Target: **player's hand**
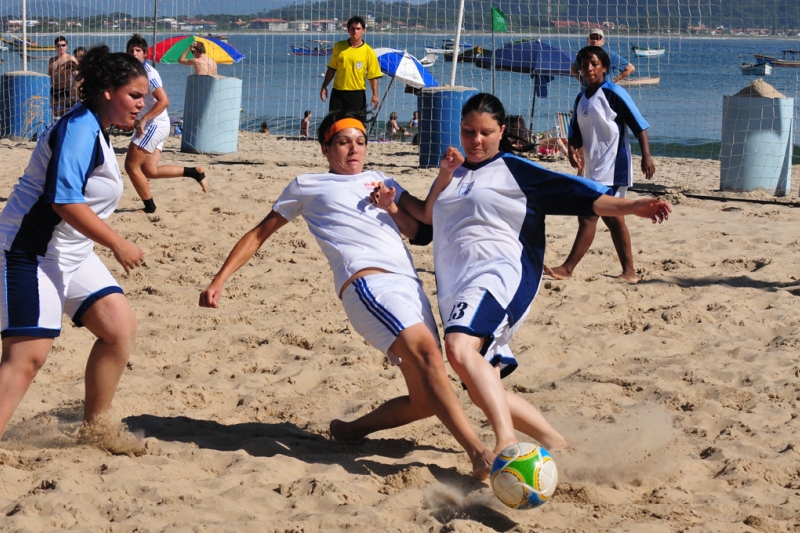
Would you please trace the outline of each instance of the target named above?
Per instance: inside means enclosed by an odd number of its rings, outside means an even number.
[[[320,98],[322,102],[326,102],[327,98],[327,88],[323,87],[322,87],[320,91]]]
[[[464,163],[465,159],[457,147],[449,146],[447,149],[440,162],[440,169],[452,175],[453,172]]]
[[[635,215],[643,218],[647,218],[651,219],[653,223],[660,223],[667,220],[672,210],[671,205],[666,201],[662,199],[652,198],[642,198],[635,201]]]
[[[223,289],[222,285],[212,282],[206,289],[201,292],[199,299],[199,307],[218,308],[218,301],[222,294]]]
[[[371,100],[371,106],[373,109],[377,109],[379,105],[379,99],[377,94],[373,94]]]
[[[392,207],[396,210],[396,206],[394,205],[396,197],[396,187],[386,187],[385,182],[380,182],[374,189],[372,193],[370,193],[369,199],[371,204],[388,212],[392,212]]]
[[[145,254],[146,253],[135,244],[126,240],[121,240],[121,242],[112,249],[112,251],[117,261],[124,269],[126,273],[130,273],[131,270],[142,265]]]
[[[134,127],[135,133],[137,137],[143,137],[145,133],[145,127],[146,123],[140,119],[137,119],[134,124]]]
[[[645,176],[647,180],[651,180],[655,172],[655,168],[653,160],[651,156],[647,155],[647,156],[642,157],[641,164],[642,171]]]
[[[583,160],[577,152],[577,151],[571,148],[569,150],[569,161],[572,167],[576,169],[576,173],[579,177],[583,175],[584,165]]]

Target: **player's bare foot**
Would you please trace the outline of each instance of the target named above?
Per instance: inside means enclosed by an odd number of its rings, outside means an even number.
[[[634,273],[628,273],[624,272],[617,278],[629,283],[634,284],[638,283],[639,281],[639,277]]]
[[[487,448],[486,448],[471,458],[473,469],[472,476],[479,480],[483,480],[487,479],[491,472],[491,467],[496,455]]]
[[[571,450],[575,450],[575,445],[560,434],[556,434],[551,438],[542,438],[540,443],[547,451],[562,450],[568,451]]]
[[[571,274],[565,267],[561,266],[551,268],[545,265],[544,268],[544,273],[549,276],[555,279],[560,280],[566,280],[571,278]]]
[[[358,442],[364,439],[366,435],[362,433],[351,430],[351,424],[341,420],[335,419],[331,421],[329,428],[330,433],[333,438],[338,441],[349,442]]]

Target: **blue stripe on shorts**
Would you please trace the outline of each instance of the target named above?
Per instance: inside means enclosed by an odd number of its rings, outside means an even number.
[[[93,304],[105,296],[116,293],[125,294],[121,287],[115,286],[109,286],[89,295],[79,307],[72,319],[76,327],[83,327],[84,325],[81,320],[82,316],[86,313]]]
[[[371,314],[380,322],[397,338],[404,328],[402,323],[378,302],[370,291],[365,278],[360,278],[353,281],[356,292],[360,300]]]
[[[1,334],[2,338],[13,336],[30,336],[54,338],[60,334],[60,330],[39,327],[40,305],[39,301],[38,268],[39,260],[35,253],[22,250],[5,251],[5,285],[6,289],[5,300],[6,311],[8,318],[8,326]]]

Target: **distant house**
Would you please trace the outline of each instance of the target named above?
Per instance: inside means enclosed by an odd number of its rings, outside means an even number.
[[[339,31],[340,27],[338,20],[320,19],[322,20],[312,21],[312,29],[318,32],[335,33]]]
[[[550,20],[552,25],[557,28],[569,28],[573,27],[577,28],[581,26],[577,21],[567,20]]]
[[[265,18],[258,19],[250,20],[249,27],[252,29],[258,29],[270,31],[289,31],[289,22],[283,19]]]

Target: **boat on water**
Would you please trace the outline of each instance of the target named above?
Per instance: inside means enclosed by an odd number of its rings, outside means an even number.
[[[455,39],[443,39],[441,48],[431,47],[433,48],[425,47],[426,54],[434,54],[443,55],[450,54],[452,62],[452,57],[455,46]],[[473,45],[467,42],[461,42],[458,47],[460,56],[462,51],[466,51],[472,49]]]
[[[463,51],[459,50],[458,57],[458,62],[474,62],[475,59],[480,59],[483,55],[483,51],[482,47],[478,46]],[[443,55],[446,62],[452,62],[454,55],[452,51]]]
[[[306,44],[300,46],[293,44],[290,45],[293,54],[301,56],[327,56],[332,55],[333,47],[334,42],[321,40],[311,40]]]
[[[426,54],[424,57],[419,59],[419,62],[422,66],[427,67],[431,66],[435,63],[438,56],[434,54]]]
[[[778,58],[754,53],[757,63],[762,63],[767,62],[771,63],[773,67],[800,67],[800,50],[782,50],[782,58]]]
[[[632,48],[633,55],[637,57],[657,57],[665,54],[666,50],[664,49],[652,49],[633,45]]]
[[[765,62],[750,64],[746,63],[742,63],[740,67],[742,75],[751,76],[770,76],[772,72],[772,64],[767,61],[763,61]]]
[[[22,50],[24,42],[21,38],[14,36],[2,36],[0,39],[0,44],[6,45],[13,50]],[[27,51],[55,51],[57,50],[55,46],[39,46],[35,41],[27,40]]]
[[[215,39],[219,41],[227,43],[228,41],[228,37],[227,35],[219,34],[213,34],[209,33],[204,37]]]
[[[660,83],[660,76],[631,76],[619,81],[616,85],[630,87],[637,86],[641,86],[656,85]]]

